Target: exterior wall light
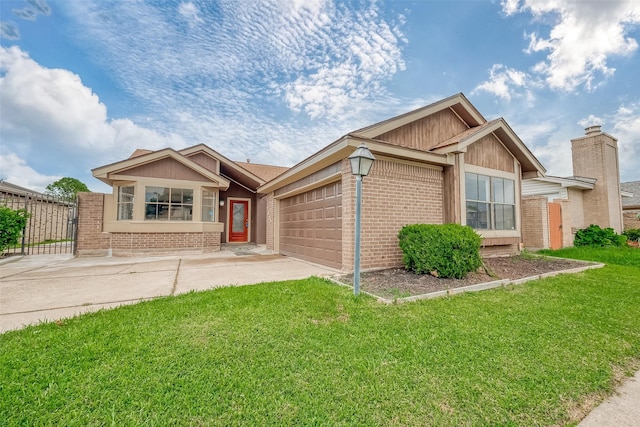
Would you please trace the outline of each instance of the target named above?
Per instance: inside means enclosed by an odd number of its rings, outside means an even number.
[[[224,207],[225,203],[225,200],[224,199],[220,199],[219,201],[219,205],[220,207]]]
[[[352,174],[356,176],[356,193],[355,234],[354,269],[354,295],[359,295],[360,287],[360,240],[361,228],[362,178],[368,175],[375,159],[373,155],[366,146],[365,144],[360,144],[356,150],[348,157],[350,161]]]

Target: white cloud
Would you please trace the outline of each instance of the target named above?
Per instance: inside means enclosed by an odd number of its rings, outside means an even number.
[[[640,103],[633,103],[626,105],[622,105],[611,119],[613,127],[611,134],[618,139],[618,149],[620,162],[621,178],[622,182],[640,179],[638,173],[640,169]]]
[[[586,128],[590,126],[600,125],[601,126],[605,124],[606,120],[600,117],[591,114],[587,117],[579,120],[578,123],[582,127]]]
[[[204,22],[202,18],[199,15],[199,10],[195,4],[191,2],[182,2],[178,7],[178,12],[186,19],[187,19],[190,24],[199,24]]]
[[[129,119],[109,120],[106,107],[90,89],[83,85],[79,77],[67,70],[45,68],[34,61],[18,47],[0,48],[0,102],[3,114],[0,123],[3,152],[12,153],[20,159],[30,159],[30,167],[52,171],[57,175],[88,174],[88,169],[128,156],[135,148],[142,147],[154,149],[172,146],[179,148],[187,145],[176,135],[162,135],[155,131],[138,126]],[[18,170],[26,173],[25,164],[18,162]],[[22,179],[31,181],[27,173]],[[77,170],[79,164],[83,169]],[[24,186],[23,182],[15,183]]]
[[[0,154],[0,179],[38,192],[44,192],[46,186],[63,177],[55,175],[44,175],[39,173],[31,167],[22,159],[13,153]]]
[[[200,111],[203,117],[215,113],[231,117],[254,114],[267,99],[272,106],[276,97],[281,106],[295,112],[301,112],[312,118],[331,118],[344,114],[347,101],[374,98],[383,95],[383,84],[405,67],[400,50],[405,42],[400,28],[402,16],[386,21],[375,1],[356,10],[346,3],[324,0],[284,2],[274,0],[257,2],[216,2],[216,13],[201,13],[195,3],[183,2],[177,11],[191,22],[198,20],[199,25],[190,25],[186,28],[174,19],[175,10],[163,5],[152,5],[136,2],[68,2],[61,5],[85,30],[77,33],[96,53],[95,60],[103,64],[126,89],[132,95],[159,114],[179,110]],[[125,52],[144,52],[144,55],[121,55]],[[112,19],[104,20],[105,13]],[[155,43],[160,40],[172,43]]]
[[[638,42],[627,34],[640,23],[640,3],[636,0],[581,1],[569,0],[502,0],[501,5],[503,11],[508,17],[519,13],[530,13],[542,27],[551,22],[548,34],[535,31],[526,35],[530,42],[524,52],[530,55],[541,53],[547,55],[544,59],[531,66],[527,72],[519,72],[542,82],[551,89],[563,92],[573,92],[583,89],[591,92],[602,84],[615,73],[615,69],[609,65],[610,58],[630,55],[637,51]],[[494,75],[496,64],[490,71],[489,81],[479,84],[476,90],[484,90],[506,99],[520,86],[503,72]]]
[[[502,64],[494,64],[489,72],[489,80],[478,85],[472,92],[472,94],[483,91],[489,93],[506,100],[510,100],[515,97],[520,98],[524,98],[529,101],[533,101],[534,97],[532,89],[538,85],[533,81],[531,76],[526,73],[506,66]]]

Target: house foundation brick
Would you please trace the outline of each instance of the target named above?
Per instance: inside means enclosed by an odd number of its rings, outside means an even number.
[[[203,253],[216,252],[220,250],[221,242],[221,232],[179,232],[139,233],[103,232],[104,193],[78,193],[78,224],[77,255],[81,256],[130,255],[156,253],[188,252]]]

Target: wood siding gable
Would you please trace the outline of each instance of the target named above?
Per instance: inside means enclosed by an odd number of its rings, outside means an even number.
[[[220,174],[219,167],[219,161],[204,152],[199,152],[184,156],[208,170],[216,174]]]
[[[443,141],[447,140],[467,130],[467,125],[454,113],[449,109],[445,109],[377,136],[374,139],[400,146],[424,151],[428,151]]]
[[[514,157],[492,133],[481,138],[469,146],[465,155],[465,162],[472,165],[513,173],[514,171]]]
[[[118,175],[124,175],[151,178],[155,178],[209,182],[211,179],[191,169],[173,158],[167,157],[153,162],[118,171]]]

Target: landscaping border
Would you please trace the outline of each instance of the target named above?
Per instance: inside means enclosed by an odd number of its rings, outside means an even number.
[[[530,281],[537,280],[562,274],[572,274],[592,269],[601,268],[606,264],[589,261],[571,259],[569,260],[589,264],[582,267],[543,273],[518,279],[503,279],[455,288],[402,298],[393,298],[395,299],[384,298],[366,291],[360,292],[373,297],[379,302],[385,304],[398,304],[453,295],[468,292],[474,292],[502,287],[509,285],[519,285]],[[353,286],[339,281],[333,277],[327,278],[338,285],[352,288]],[[550,257],[548,258],[565,259],[567,258]]]

